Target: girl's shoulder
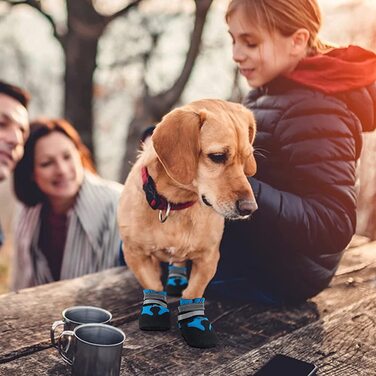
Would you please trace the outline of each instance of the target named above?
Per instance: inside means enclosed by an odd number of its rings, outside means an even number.
[[[247,97],[244,103],[254,114],[256,121],[258,133],[265,137],[273,137],[274,141],[280,144],[289,143],[293,140],[304,140],[308,137],[319,140],[323,138],[330,137],[334,134],[341,135],[344,139],[351,138],[356,140],[357,155],[360,153],[361,141],[362,122],[358,115],[354,113],[352,108],[344,101],[336,97],[311,88],[294,86],[289,88],[279,88],[273,91],[267,91],[259,89],[251,92]]]
[[[376,129],[376,83],[346,91],[328,94],[322,91],[299,84],[286,79],[280,79],[265,87],[250,91],[244,101],[245,106],[252,110],[256,111],[260,110],[273,112],[274,111],[281,115],[294,116],[295,112],[299,115],[305,114],[321,116],[337,114],[342,117],[354,120],[356,122],[360,122],[363,131],[370,131]]]
[[[255,89],[250,91],[245,98],[243,104],[250,109],[266,109],[291,110],[293,107],[298,106],[317,107],[315,108],[333,106],[346,107],[342,101],[330,95],[328,95],[318,90],[306,87],[293,83],[289,85],[284,81],[282,80],[264,87]]]

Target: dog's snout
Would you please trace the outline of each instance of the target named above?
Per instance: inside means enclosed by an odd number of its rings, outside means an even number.
[[[256,201],[252,200],[241,199],[237,201],[236,202],[236,208],[240,216],[247,216],[252,214],[252,213],[258,209],[258,207]]]

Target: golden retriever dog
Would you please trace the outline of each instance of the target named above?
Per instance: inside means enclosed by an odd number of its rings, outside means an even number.
[[[162,301],[163,311],[168,310],[161,280],[161,269],[160,262],[181,263],[191,259],[192,265],[188,285],[182,293],[182,298],[195,303],[200,302],[206,288],[215,273],[220,256],[219,247],[224,227],[224,218],[236,220],[248,218],[257,207],[253,193],[247,177],[255,174],[256,168],[252,144],[255,136],[256,126],[252,113],[242,105],[220,100],[206,99],[193,102],[169,112],[156,127],[151,138],[144,143],[143,148],[125,183],[118,209],[118,222],[123,245],[123,250],[125,261],[144,289],[144,305],[154,306]],[[159,323],[140,323],[140,328],[147,330],[163,330],[169,328]],[[178,309],[184,321],[189,309]],[[149,310],[145,317],[152,318],[153,312]],[[197,305],[192,307],[203,313],[203,304],[200,310]]]

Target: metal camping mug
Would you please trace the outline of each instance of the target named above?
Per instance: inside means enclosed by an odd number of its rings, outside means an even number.
[[[51,342],[53,346],[57,347],[56,341],[55,332],[58,327],[63,326],[63,330],[74,330],[74,328],[82,324],[95,323],[99,323],[106,324],[110,322],[112,318],[112,314],[108,311],[98,307],[90,306],[75,306],[65,309],[62,313],[62,320],[56,321],[53,323],[50,332]]]
[[[122,330],[106,324],[84,324],[76,327],[73,331],[65,331],[57,338],[57,347],[61,356],[66,362],[72,366],[72,376],[120,376],[121,359],[123,344],[125,339],[125,335]],[[73,344],[71,353],[67,353],[63,344],[67,340]]]

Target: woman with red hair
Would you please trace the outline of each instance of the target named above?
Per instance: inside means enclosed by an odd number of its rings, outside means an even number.
[[[89,151],[82,142],[76,130],[64,119],[41,119],[30,123],[30,135],[26,143],[24,156],[16,167],[14,177],[14,185],[16,196],[23,204],[17,220],[12,288],[18,289],[64,279],[72,278],[95,272],[118,265],[118,252],[120,241],[116,220],[116,209],[122,185],[104,180],[97,176]]]

